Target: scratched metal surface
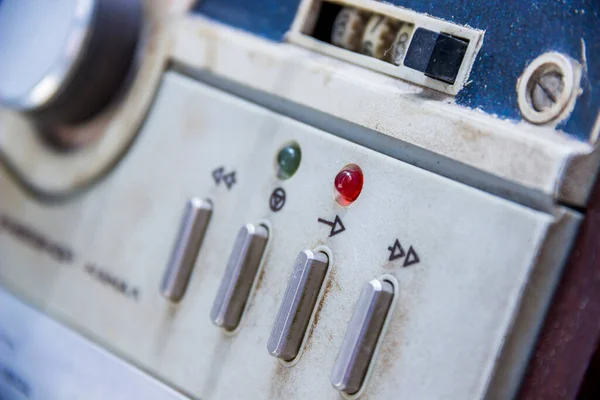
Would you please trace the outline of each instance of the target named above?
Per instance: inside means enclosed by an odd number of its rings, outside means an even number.
[[[484,43],[470,77],[471,83],[457,95],[457,103],[472,108],[479,108],[488,113],[512,120],[521,120],[517,105],[516,82],[528,63],[540,54],[552,50],[564,53],[578,60],[582,60],[582,43],[585,42],[587,58],[587,75],[584,79],[584,90],[570,119],[560,127],[566,132],[583,140],[588,140],[600,109],[600,57],[595,57],[600,51],[600,0],[536,0],[532,1],[512,0],[392,0],[388,2],[460,24],[466,25],[486,31]],[[281,40],[291,24],[300,0],[204,0],[195,7],[195,11],[216,20],[276,41]]]

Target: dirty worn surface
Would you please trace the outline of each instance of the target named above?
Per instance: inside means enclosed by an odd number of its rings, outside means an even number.
[[[147,53],[126,106],[115,107],[107,131],[93,144],[67,157],[48,149],[25,119],[0,110],[0,155],[8,168],[22,179],[24,187],[45,198],[62,199],[87,188],[109,172],[133,142],[154,94],[154,86],[160,78],[167,56],[176,63],[282,99],[295,106],[284,110],[276,108],[287,102],[278,102],[274,109],[296,118],[304,114],[312,125],[318,117],[332,133],[335,126],[354,142],[450,178],[540,209],[553,198],[565,203],[583,206],[587,200],[590,178],[600,161],[600,152],[591,155],[592,146],[567,135],[557,134],[550,128],[499,120],[481,112],[456,106],[453,97],[429,90],[285,43],[277,43],[194,16],[183,16],[164,24],[151,35]],[[301,107],[319,111],[322,115],[309,117]],[[181,11],[188,5],[187,0],[172,3]],[[104,127],[87,124],[88,133]],[[153,4],[168,4],[158,0],[145,0]]]
[[[530,209],[394,159],[277,114],[172,72],[165,75],[152,113],[134,147],[112,173],[90,191],[66,203],[49,207],[28,199],[6,175],[0,173],[1,213],[36,234],[23,235],[23,229],[0,228],[0,283],[132,362],[195,397],[205,399],[340,399],[328,380],[363,283],[388,273],[399,281],[397,301],[364,398],[480,399],[484,394],[506,337],[511,328],[538,253],[555,221],[554,215]],[[300,360],[288,369],[267,353],[266,344],[298,251],[325,246],[332,252],[331,277]],[[228,336],[210,322],[210,310],[237,232],[242,224],[268,221],[270,238],[261,276],[236,334]],[[159,288],[177,231],[183,205],[193,196],[212,199],[215,208],[184,299],[174,306],[161,295]],[[344,208],[334,200],[333,179],[349,162],[361,165],[366,181],[358,201]],[[276,180],[275,157],[282,145],[296,140],[302,148],[302,162],[297,173],[287,181]],[[402,259],[391,262],[388,247],[398,238],[407,253],[412,245],[421,262],[405,266]],[[59,263],[46,246],[40,250],[36,236],[69,249],[73,256]],[[219,167],[236,172],[236,183],[231,189],[214,181],[212,172]],[[287,191],[285,208],[273,213],[268,199],[276,186]],[[317,222],[319,218],[330,220],[338,216],[346,229],[330,238],[330,227]]]
[[[587,75],[582,85],[584,90],[571,117],[562,128],[567,132],[583,140],[588,140],[600,109],[600,58],[591,56],[600,52],[600,2],[587,0],[537,0],[533,1],[479,0],[453,0],[449,1],[431,0],[391,0],[387,2],[459,24],[486,31],[484,43],[470,77],[471,82],[457,97],[457,103],[472,108],[478,108],[488,113],[515,120],[521,120],[517,102],[516,82],[528,64],[539,55],[548,51],[558,51],[586,64]],[[234,0],[204,0],[197,5],[196,11],[219,21],[273,40],[281,40],[291,24],[300,0],[262,0],[258,1]]]
[[[576,398],[582,380],[600,337],[600,182],[598,182],[568,264],[548,315],[520,394],[521,400],[564,400]]]
[[[240,95],[284,114],[324,129],[332,133],[383,153],[456,180],[496,193],[503,192],[519,203],[525,199],[521,195],[548,196],[548,200],[559,194],[565,194],[559,200],[569,204],[584,205],[591,186],[590,177],[594,175],[600,154],[591,154],[593,147],[565,134],[558,134],[551,128],[533,126],[524,122],[517,124],[495,118],[478,111],[456,106],[452,97],[356,66],[286,43],[272,43],[199,17],[189,17],[179,22],[173,52],[173,60],[193,74],[202,71],[200,79],[216,83],[237,94],[234,86],[251,88],[256,94],[241,91]],[[518,193],[514,183],[530,193]],[[580,162],[570,165],[575,156],[581,156]],[[562,190],[567,181],[571,190]],[[275,97],[270,102],[263,93]],[[480,175],[481,170],[489,175]]]

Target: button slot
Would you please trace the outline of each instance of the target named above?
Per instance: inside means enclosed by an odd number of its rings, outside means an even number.
[[[238,234],[214,302],[211,312],[211,319],[214,324],[228,331],[233,331],[238,327],[256,279],[269,236],[267,228],[263,225],[248,224],[241,228]]]
[[[179,302],[183,297],[187,288],[197,257],[212,215],[213,206],[210,200],[206,200],[195,198],[188,200],[180,225],[179,232],[161,285],[161,292],[165,297],[174,302]]]
[[[392,307],[395,292],[394,285],[389,279],[373,279],[366,284],[362,291],[344,337],[337,360],[335,364],[330,378],[333,386],[343,394],[351,396],[357,394],[363,388],[374,360],[374,356],[381,342],[388,316]]]
[[[269,339],[267,347],[270,354],[286,362],[292,362],[299,354],[316,306],[319,301],[329,266],[329,258],[325,253],[318,251],[305,250],[298,255],[276,319]]]

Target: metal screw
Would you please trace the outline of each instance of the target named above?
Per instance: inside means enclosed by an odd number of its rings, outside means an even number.
[[[550,70],[541,73],[533,83],[530,93],[531,99],[531,103],[534,109],[539,112],[543,112],[553,107],[561,96],[564,90],[565,84],[563,74],[555,70]]]

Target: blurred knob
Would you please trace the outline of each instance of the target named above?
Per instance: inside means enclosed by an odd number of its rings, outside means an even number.
[[[0,106],[22,112],[45,125],[72,125],[84,122],[99,113],[110,103],[124,83],[131,69],[140,37],[143,15],[141,0],[0,0]]]

